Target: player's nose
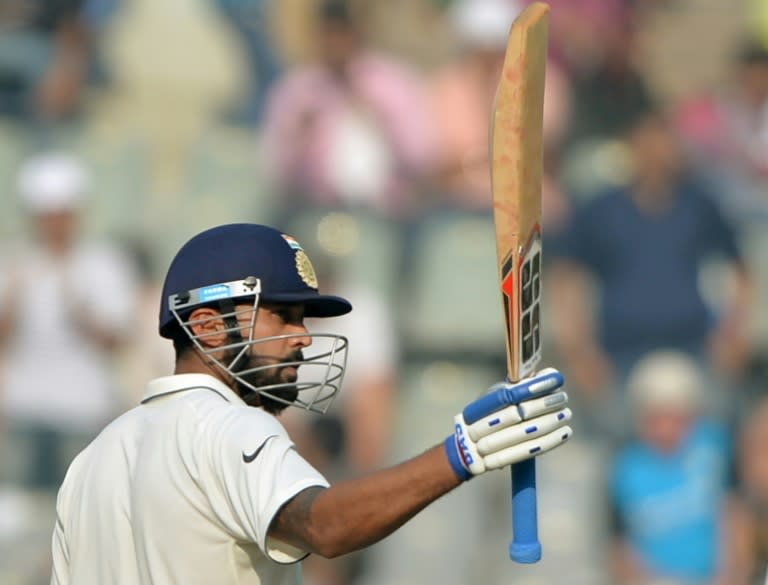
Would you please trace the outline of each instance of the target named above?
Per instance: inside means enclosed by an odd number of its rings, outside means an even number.
[[[301,348],[308,347],[312,344],[312,338],[306,326],[303,324],[298,324],[293,327],[295,330],[290,338],[291,347]]]

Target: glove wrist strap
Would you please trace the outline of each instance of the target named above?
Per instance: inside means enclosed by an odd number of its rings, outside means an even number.
[[[460,455],[456,436],[453,434],[448,436],[444,442],[445,450],[450,464],[457,477],[462,481],[467,481],[473,477],[469,470],[464,465]]]

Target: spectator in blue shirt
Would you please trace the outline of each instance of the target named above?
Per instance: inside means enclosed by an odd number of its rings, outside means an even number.
[[[603,393],[618,389],[617,399],[622,400],[621,389],[631,367],[647,353],[659,348],[675,348],[703,361],[712,361],[721,372],[738,373],[748,357],[749,281],[734,227],[727,222],[716,200],[688,169],[683,151],[662,114],[652,110],[638,118],[627,133],[626,144],[633,171],[631,180],[595,195],[575,211],[563,235],[547,247],[552,263],[554,309],[562,314],[552,321],[558,323],[558,340],[571,383],[584,392],[590,389]],[[733,277],[733,286],[722,286],[722,304],[710,306],[700,286],[700,271],[712,259],[720,259]],[[616,421],[620,428],[627,421]]]
[[[609,476],[609,500],[613,513],[613,531],[612,566],[614,570],[614,584],[678,583],[688,585],[737,584],[744,583],[738,564],[731,562],[735,552],[730,545],[734,540],[729,534],[731,508],[729,488],[731,461],[730,439],[723,426],[708,418],[702,376],[696,363],[683,353],[672,351],[657,351],[641,360],[631,372],[628,383],[628,395],[634,414],[632,439],[617,451]]]

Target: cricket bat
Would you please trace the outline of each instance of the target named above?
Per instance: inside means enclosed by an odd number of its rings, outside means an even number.
[[[495,98],[490,128],[490,146],[491,178],[499,278],[506,332],[507,378],[514,382],[534,373],[541,356],[541,334],[540,317],[542,253],[541,234],[541,183],[543,167],[543,104],[547,46],[549,6],[537,2],[529,5],[522,11],[511,26],[502,72]],[[541,547],[538,537],[537,521],[535,459],[512,465],[512,541],[509,547],[510,559],[522,563],[536,563],[541,557]]]

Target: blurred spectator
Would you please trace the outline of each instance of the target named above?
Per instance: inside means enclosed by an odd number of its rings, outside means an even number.
[[[419,181],[427,171],[433,146],[425,87],[419,75],[394,58],[376,53],[366,47],[361,30],[346,3],[332,0],[321,1],[316,12],[316,63],[299,67],[276,82],[265,117],[265,150],[273,159],[274,171],[284,194],[296,203],[308,200],[315,203],[357,206],[395,215],[405,213],[414,205]]]
[[[279,76],[281,67],[271,33],[270,10],[272,3],[267,0],[216,0],[215,4],[238,35],[244,47],[249,66],[245,95],[240,100],[231,113],[231,121],[240,124],[255,126],[260,122],[268,93],[273,83]]]
[[[520,9],[519,4],[508,0],[460,0],[452,5],[449,15],[459,44],[459,54],[438,70],[431,80],[431,107],[435,120],[436,143],[435,184],[441,200],[449,200],[470,208],[490,208],[489,130],[494,98],[503,64],[510,26]],[[545,88],[544,124],[544,142],[548,155],[554,153],[567,126],[569,114],[569,87],[561,69],[553,62],[548,64]],[[545,178],[545,209],[557,209],[559,192],[554,187],[553,176]]]
[[[737,217],[745,219],[759,211],[763,220],[768,219],[768,48],[754,41],[746,43],[737,54],[730,82],[718,91],[701,94],[682,103],[677,114],[676,122],[701,169],[712,179],[724,185],[723,204]]]
[[[635,435],[631,441],[618,450],[610,475],[610,502],[614,510],[613,583],[632,585],[672,584],[683,585],[738,585],[744,582],[738,566],[732,562],[728,486],[731,457],[729,439],[725,429],[708,419],[702,389],[704,380],[695,361],[678,352],[660,351],[647,356],[633,369],[628,382],[629,399],[633,408]]]
[[[716,188],[721,206],[741,227],[739,235],[755,281],[755,307],[765,306],[768,295],[768,264],[765,260],[766,230],[768,226],[768,48],[754,40],[747,38],[737,51],[726,83],[714,90],[702,92],[682,102],[677,109],[675,121],[699,171]],[[764,369],[768,328],[768,322],[761,312],[753,320],[753,337],[756,347],[751,376],[759,392],[763,392]]]
[[[621,387],[628,371],[645,353],[664,346],[684,351],[704,362],[711,360],[718,370],[738,377],[750,355],[748,325],[750,318],[751,284],[733,230],[704,186],[689,170],[677,140],[664,116],[654,110],[638,118],[627,135],[627,144],[634,172],[629,183],[596,195],[575,212],[563,238],[551,246],[553,307],[557,312],[558,342],[570,380],[580,391],[605,396],[612,384]],[[714,257],[732,269],[733,287],[723,286],[721,306],[713,307],[706,302],[699,280],[701,268]],[[594,298],[599,298],[596,318],[593,314]],[[590,283],[596,285],[596,297],[591,296]],[[620,392],[615,405],[623,410]],[[623,424],[613,416],[620,430]]]
[[[606,55],[614,36],[619,34],[621,26],[632,13],[631,3],[626,0],[550,0],[546,3],[551,7],[549,33],[549,56],[569,72],[574,73],[594,68]],[[517,0],[525,6],[537,0]]]
[[[768,449],[768,401],[764,398],[755,404],[741,426],[737,439],[737,475],[739,491],[738,526],[736,545],[750,585],[764,585],[768,563],[768,459],[765,454]]]
[[[0,115],[38,122],[56,121],[70,116],[78,111],[91,64],[91,50],[96,26],[105,13],[108,0],[0,0]]]
[[[121,407],[110,359],[123,343],[132,325],[137,284],[134,268],[122,251],[108,244],[87,241],[80,237],[79,220],[85,194],[89,186],[88,172],[79,159],[66,154],[50,153],[29,159],[23,165],[18,176],[18,189],[31,220],[33,240],[2,257],[0,289],[0,326],[5,368],[0,386],[0,414],[6,427],[7,453],[2,459],[5,478],[28,487],[56,489],[71,458]],[[14,460],[20,467],[14,470]]]
[[[570,78],[572,89],[572,109],[567,139],[569,145],[595,138],[614,138],[624,131],[626,122],[649,107],[652,99],[650,89],[636,65],[636,37],[634,13],[629,3],[619,0],[554,0],[551,4],[551,58],[562,66]]]
[[[454,200],[471,207],[490,207],[489,129],[494,97],[503,64],[509,28],[520,8],[515,3],[502,0],[462,0],[452,4],[448,15],[459,44],[459,54],[437,70],[431,81],[431,110],[434,114],[436,138],[435,182],[442,199]]]

